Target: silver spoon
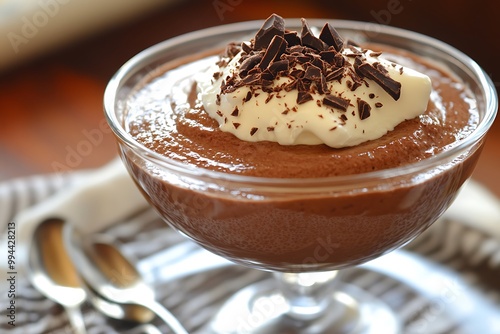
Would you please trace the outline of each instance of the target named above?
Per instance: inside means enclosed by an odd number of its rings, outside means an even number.
[[[168,325],[175,334],[187,334],[187,332],[175,317],[162,305],[156,301],[153,289],[146,284],[137,270],[131,263],[117,248],[114,241],[108,236],[103,234],[98,235],[86,236],[73,227],[68,225],[64,232],[71,258],[77,263],[80,276],[98,295],[111,302],[128,305],[139,305],[152,311]]]
[[[47,219],[38,225],[34,232],[33,241],[29,253],[29,269],[31,282],[36,289],[50,299],[64,307],[75,333],[80,334],[86,333],[85,325],[81,311],[81,306],[84,302],[86,298],[85,292],[80,286],[78,277],[69,257],[64,248],[62,236],[63,221],[59,219]]]
[[[80,308],[87,298],[96,309],[106,316],[119,320],[131,321],[145,325],[153,319],[155,315],[152,311],[143,307],[136,305],[117,304],[106,300],[92,291],[90,287],[86,286],[78,274],[64,246],[62,233],[64,220],[53,218],[42,221],[33,234],[33,241],[30,251],[30,264],[31,280],[34,286],[48,298],[62,305],[66,310],[71,324],[76,334],[82,334],[86,332]],[[153,325],[148,325],[149,331],[153,332]]]
[[[88,296],[88,298],[94,307],[102,313],[111,318],[136,322],[142,324],[146,324],[150,322],[154,319],[155,315],[152,311],[142,306],[134,304],[122,304],[113,302],[106,299],[97,292],[86,282],[82,280],[82,284]]]

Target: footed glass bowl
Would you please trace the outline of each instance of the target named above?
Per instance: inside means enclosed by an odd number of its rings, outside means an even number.
[[[359,289],[339,281],[339,270],[363,263],[403,246],[428,228],[450,205],[462,185],[470,176],[479,157],[484,137],[494,120],[498,105],[495,89],[483,70],[467,56],[446,44],[426,36],[395,28],[360,22],[325,20],[307,20],[310,26],[319,28],[328,21],[345,37],[361,43],[377,43],[407,50],[440,64],[464,82],[476,100],[480,118],[477,128],[470,136],[451,145],[448,149],[429,158],[407,166],[355,175],[309,179],[286,179],[244,176],[212,171],[184,164],[157,154],[135,141],[125,128],[127,98],[139,82],[166,63],[219,47],[223,48],[228,42],[245,40],[254,35],[261,25],[261,21],[239,23],[211,28],[173,38],[143,51],[124,65],[110,81],[105,93],[105,114],[118,142],[121,157],[140,190],[165,221],[203,247],[230,260],[252,268],[274,272],[276,280],[269,280],[247,288],[230,301],[206,329],[218,333],[352,333],[399,332],[399,323],[386,306]],[[287,28],[301,31],[300,19],[287,19]]]

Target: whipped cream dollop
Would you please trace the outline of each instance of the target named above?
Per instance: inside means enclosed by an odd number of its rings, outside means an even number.
[[[197,77],[197,83],[202,103],[207,113],[218,122],[221,130],[232,133],[241,140],[253,142],[262,141],[272,141],[284,145],[304,144],[309,145],[325,144],[334,148],[348,147],[381,137],[403,121],[417,117],[426,110],[431,90],[430,78],[416,71],[384,59],[382,53],[365,49],[343,40],[330,24],[326,23],[318,37],[314,36],[304,19],[301,33],[285,30],[283,18],[273,15],[266,20],[254,39],[240,45],[230,44],[218,62]]]

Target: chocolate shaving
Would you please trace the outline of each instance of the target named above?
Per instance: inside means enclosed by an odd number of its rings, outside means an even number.
[[[336,67],[344,67],[345,63],[345,59],[341,53],[337,53],[334,58],[334,64],[332,64]]]
[[[321,51],[319,54],[321,58],[322,59],[328,63],[330,64],[334,64],[335,60],[335,56],[337,53],[336,51],[332,50],[327,50],[325,51]]]
[[[299,91],[298,94],[297,98],[297,102],[298,104],[302,104],[307,102],[313,100],[313,98],[311,94],[309,92],[305,91]]]
[[[343,77],[345,70],[343,67],[340,67],[327,74],[326,79],[328,81],[332,81],[337,80]]]
[[[250,131],[250,135],[253,136],[258,130],[258,128],[257,127],[253,127]]]
[[[320,68],[321,71],[324,72],[328,66],[328,64],[322,60],[322,59],[318,57],[314,57],[311,61],[310,63],[315,66],[319,68]]]
[[[244,77],[240,82],[246,85],[251,85],[256,84],[262,81],[261,78],[261,73],[253,73]]]
[[[227,58],[228,57],[232,58],[238,54],[241,49],[242,48],[234,43],[229,43],[226,48],[225,54]]]
[[[252,97],[252,92],[250,91],[248,91],[246,96],[245,97],[243,101],[246,102],[248,102]]]
[[[319,82],[316,82],[316,85],[319,93],[321,94],[325,94],[329,92],[327,81],[323,73],[320,73],[320,78]]]
[[[297,79],[303,78],[304,74],[305,76],[305,71],[301,69],[295,69],[290,72],[290,76]]]
[[[222,74],[222,72],[216,72],[213,74],[213,78],[216,80],[218,80]]]
[[[370,117],[371,106],[365,101],[361,99],[358,99],[358,114],[360,119],[363,120],[369,117]]]

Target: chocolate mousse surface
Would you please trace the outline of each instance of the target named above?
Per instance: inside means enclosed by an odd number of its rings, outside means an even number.
[[[150,78],[138,88],[128,101],[128,131],[141,144],[167,157],[199,167],[217,171],[244,175],[283,178],[311,178],[355,174],[397,167],[419,161],[434,155],[471,133],[477,124],[478,118],[473,99],[462,83],[430,61],[407,52],[382,45],[363,45],[360,49],[368,48],[381,53],[385,58],[405,65],[429,76],[432,82],[432,93],[425,113],[415,118],[404,121],[380,138],[345,148],[333,148],[323,144],[315,145],[283,145],[271,141],[251,142],[240,140],[232,134],[220,130],[217,122],[206,113],[198,97],[195,77],[199,71],[206,69],[209,65],[220,60],[217,55],[200,54],[199,59],[191,59],[185,64],[165,65],[160,75]],[[264,61],[268,53],[272,53],[272,59],[279,52],[286,55],[294,54],[306,58],[307,52],[299,53],[300,49],[318,44],[316,53],[321,54],[332,63],[339,62],[336,56],[341,43],[340,36],[323,27],[321,35],[330,45],[311,35],[310,31],[302,31],[302,41],[297,34],[285,36],[289,41],[286,48],[280,44],[275,50],[251,54],[251,49],[242,65],[251,63],[255,54],[260,55],[260,62]],[[268,44],[278,29],[271,24],[259,39],[252,40],[254,50],[261,44]],[[230,43],[226,50],[217,51],[226,55],[253,47],[245,42],[241,44]],[[381,82],[387,92],[396,99],[399,93],[397,82]],[[364,75],[353,78],[352,73],[332,80],[350,80],[361,85]],[[329,99],[326,91],[323,100],[316,102],[341,107],[342,101]],[[236,89],[227,81],[221,91]],[[242,81],[251,80],[252,72],[246,71]],[[261,76],[251,84],[263,86],[263,80]],[[372,108],[364,116],[378,112]],[[261,65],[253,59],[255,68]],[[255,131],[269,131],[269,129],[255,129]],[[298,38],[296,44],[292,45],[294,38]],[[347,48],[350,42],[344,42]],[[371,95],[368,99],[377,99]]]

